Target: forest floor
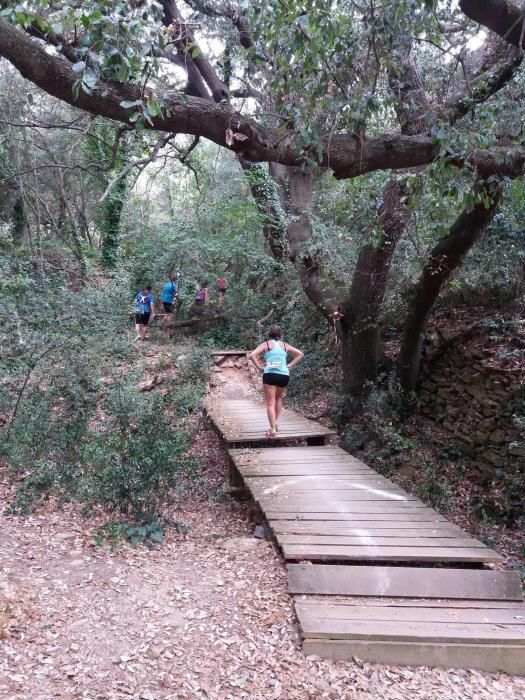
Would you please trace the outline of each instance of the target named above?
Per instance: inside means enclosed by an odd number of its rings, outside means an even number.
[[[302,655],[292,600],[288,593],[283,560],[268,541],[256,539],[244,505],[224,496],[228,456],[214,430],[200,416],[191,417],[199,431],[191,451],[203,467],[193,493],[178,497],[167,516],[188,528],[184,535],[169,527],[162,546],[95,545],[95,538],[108,516],[101,511],[84,518],[80,506],[50,502],[28,517],[0,515],[0,698],[42,700],[50,698],[134,699],[291,700],[406,700],[522,700],[525,695],[525,679],[470,671],[375,665],[362,662],[335,662]],[[211,389],[216,395],[241,397],[259,394],[248,372],[234,366],[212,374]],[[149,372],[166,357],[165,347],[151,344],[143,355]],[[0,501],[11,499],[14,487],[6,475],[0,482]]]

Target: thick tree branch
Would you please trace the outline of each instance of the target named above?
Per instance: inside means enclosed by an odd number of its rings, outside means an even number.
[[[525,10],[506,0],[460,0],[459,5],[463,13],[472,20],[490,29],[511,44],[521,49],[525,49],[525,37],[523,29],[525,22]]]
[[[523,52],[513,49],[501,41],[491,52],[478,71],[469,80],[467,84],[468,92],[463,89],[461,93],[453,96],[447,103],[442,111],[443,115],[452,125],[478,105],[483,103],[506,86],[513,78],[516,72],[523,62]]]
[[[297,143],[297,135],[292,132],[284,135],[279,129],[261,127],[255,120],[244,116],[227,104],[217,104],[208,99],[186,96],[178,92],[158,93],[148,89],[145,95],[139,85],[110,82],[100,82],[90,95],[80,90],[77,101],[73,97],[73,87],[76,81],[69,61],[62,56],[49,54],[44,46],[34,41],[23,32],[0,19],[0,54],[9,60],[25,78],[31,81],[48,93],[76,107],[97,115],[129,124],[129,112],[120,105],[122,101],[155,97],[170,114],[154,118],[152,128],[156,130],[204,137],[239,154],[248,161],[273,162],[294,166],[301,166],[309,155]],[[406,136],[402,134],[385,135],[373,138],[359,137],[353,134],[335,134],[322,137],[323,156],[319,165],[331,169],[337,179],[350,178],[376,170],[411,168],[428,164],[437,156],[436,147],[430,135]]]

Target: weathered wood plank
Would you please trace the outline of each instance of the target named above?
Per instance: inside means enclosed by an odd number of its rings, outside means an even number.
[[[316,545],[285,544],[281,546],[285,559],[293,561],[307,560],[316,561],[330,560],[341,561],[345,560],[362,561],[445,562],[459,562],[480,563],[501,561],[502,557],[496,553],[483,546],[467,548],[457,547],[425,547],[405,546],[394,547],[370,545],[366,546]]]
[[[314,655],[337,660],[352,660],[356,657],[369,662],[397,665],[417,665],[440,666],[451,668],[471,668],[489,672],[503,672],[519,675],[525,674],[525,656],[522,645],[500,644],[462,644],[382,642],[354,640],[332,640],[310,639],[304,641],[303,648],[305,655]]]
[[[342,619],[313,619],[306,615],[300,618],[300,622],[304,638],[351,639],[400,642],[417,642],[458,643],[464,641],[477,644],[494,644],[504,641],[525,646],[525,626],[501,623],[470,623],[405,621],[402,625],[398,621],[378,620]]]
[[[417,622],[450,623],[475,625],[492,624],[520,625],[525,636],[525,605],[522,603],[520,608],[488,608],[483,609],[444,607],[408,607],[381,606],[365,605],[359,606],[336,603],[314,601],[304,600],[295,600],[295,606],[298,617],[302,625],[305,620],[322,622],[326,620],[343,620],[380,621],[401,623],[408,622]]]
[[[366,516],[366,511],[340,511],[324,513],[320,512],[301,512],[292,509],[287,511],[279,510],[265,510],[268,521],[284,521],[301,523],[315,521],[329,521],[335,523],[354,523],[358,528],[361,524],[365,527],[377,524],[383,527],[383,523],[392,524],[396,527],[403,523],[425,524],[430,523],[446,523],[445,518],[437,513],[427,508],[407,511],[406,509],[396,513],[380,510]]]
[[[289,589],[293,594],[311,594],[357,596],[377,596],[415,598],[433,598],[522,601],[523,597],[520,578],[517,572],[502,571],[423,568],[376,566],[345,566],[289,564],[287,568]]]
[[[324,492],[322,499],[308,493],[301,497],[292,495],[288,497],[277,494],[270,494],[266,496],[261,496],[258,500],[264,508],[273,511],[279,509],[285,511],[291,509],[296,509],[304,513],[313,512],[332,512],[340,510],[359,509],[354,512],[380,512],[383,508],[392,512],[401,512],[408,509],[430,510],[414,497],[393,497],[388,498],[364,492],[357,494],[353,492],[341,492],[335,496],[330,492]],[[377,509],[368,511],[368,507]]]
[[[296,534],[331,535],[335,537],[346,536],[362,536],[404,538],[408,539],[422,537],[451,537],[466,538],[470,537],[456,526],[452,525],[444,525],[440,527],[432,527],[432,523],[427,523],[426,528],[424,523],[417,522],[413,523],[407,522],[399,524],[393,523],[377,523],[373,521],[363,525],[352,522],[335,521],[293,521],[269,520],[269,526],[276,535]]]
[[[407,495],[403,492],[399,493],[371,488],[364,490],[343,490],[339,491],[325,490],[320,489],[316,491],[298,491],[288,495],[287,493],[273,492],[269,489],[265,490],[259,490],[253,493],[254,497],[262,503],[267,504],[275,504],[292,501],[308,505],[323,500],[327,503],[353,503],[363,501],[370,501],[382,503],[418,504],[424,507],[416,497]]]
[[[264,508],[267,518],[278,519],[283,519],[288,512],[295,519],[301,507],[300,514],[303,518],[325,520],[329,519],[340,520],[356,520],[359,515],[366,521],[374,518],[378,520],[396,519],[403,519],[412,515],[412,520],[418,520],[430,522],[434,522],[432,512],[427,508],[413,501],[402,503],[383,503],[375,501],[360,501],[359,503],[343,502],[339,503],[337,508],[332,504],[315,503],[307,504],[287,503],[283,501],[282,503],[271,502],[272,511]]]
[[[274,491],[292,490],[297,491],[331,491],[363,489],[367,487],[375,488],[397,493],[408,493],[383,477],[368,475],[352,475],[337,477],[330,476],[322,477],[315,475],[307,475],[285,478],[272,476],[260,478],[244,476],[246,484],[253,492],[271,488]]]
[[[471,549],[476,548],[486,549],[485,545],[474,539],[470,538],[438,536],[430,537],[413,537],[408,544],[406,538],[395,536],[386,537],[364,534],[353,536],[341,535],[337,536],[331,535],[293,534],[278,534],[277,538],[280,545],[302,545],[312,547],[316,545],[330,546],[334,545],[338,546],[387,547],[405,548],[409,547],[416,550],[422,547],[467,548]]]

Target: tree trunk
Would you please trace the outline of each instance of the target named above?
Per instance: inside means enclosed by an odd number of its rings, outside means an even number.
[[[12,236],[13,244],[18,247],[23,243],[26,226],[26,218],[24,202],[21,192],[17,197],[13,207],[12,216]]]
[[[104,202],[103,209],[102,232],[101,251],[102,263],[106,269],[114,269],[116,265],[118,257],[118,250],[120,239],[120,222],[126,194],[127,178],[123,177],[119,179],[111,192]]]
[[[287,227],[286,206],[286,167],[273,163],[269,163],[269,173],[263,165],[251,163],[238,156],[238,160],[246,176],[254,200],[262,220],[264,237],[268,244],[274,259],[282,260],[286,257],[287,249],[286,231]]]
[[[345,391],[355,399],[354,405],[366,395],[368,388],[377,375],[379,366],[383,358],[381,332],[379,318],[384,300],[391,263],[397,244],[411,216],[411,212],[402,200],[406,193],[405,183],[396,179],[391,179],[385,188],[378,212],[378,220],[383,232],[381,240],[376,247],[369,243],[360,250],[352,281],[349,295],[342,305],[343,317],[341,321],[343,352],[343,366]]]
[[[501,189],[498,184],[482,182],[477,184],[474,191],[477,203],[472,209],[462,212],[452,226],[448,235],[439,241],[430,254],[418,282],[415,287],[405,326],[398,364],[398,373],[402,388],[409,399],[415,390],[419,374],[423,333],[428,316],[444,284],[461,263],[465,255],[480,238],[496,212],[500,201]]]
[[[345,389],[353,413],[368,391],[377,375],[383,356],[380,320],[391,264],[397,245],[411,218],[411,211],[406,200],[412,194],[407,179],[402,179],[397,175],[393,175],[383,190],[377,211],[377,221],[383,234],[377,245],[367,244],[360,249],[349,293],[342,306],[344,316],[341,320],[343,351],[343,365]],[[415,135],[424,133],[428,128],[426,114],[431,110],[416,67],[410,56],[409,46],[396,46],[393,53],[394,61],[389,70],[389,87],[396,97],[395,109],[403,135]]]
[[[383,354],[381,338],[376,325],[369,325],[356,330],[353,324],[342,317],[341,322],[341,344],[344,391],[346,399],[346,412],[349,416],[359,412],[363,398],[368,392],[372,382],[376,379],[378,366]]]

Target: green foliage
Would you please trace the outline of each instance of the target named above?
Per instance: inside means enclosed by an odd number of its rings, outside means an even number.
[[[164,525],[157,520],[148,520],[138,523],[130,523],[112,520],[108,522],[99,529],[94,539],[96,546],[100,546],[107,542],[112,550],[117,548],[121,539],[125,539],[132,544],[139,544],[143,543],[152,544],[162,544],[164,537]]]
[[[184,457],[188,440],[172,424],[167,412],[168,405],[165,400],[141,395],[135,389],[117,386],[110,390],[101,410],[108,418],[86,438],[82,455],[84,464],[90,466],[82,490],[79,494],[83,501],[103,503],[110,509],[133,515],[142,514],[151,517],[159,513],[165,500],[180,478],[189,476],[194,466]]]
[[[126,1],[82,3],[80,7],[63,4],[58,6],[46,0],[40,0],[36,3],[19,3],[1,10],[0,17],[26,28],[33,26],[42,34],[53,38],[66,36],[73,31],[78,38],[77,62],[71,67],[77,80],[74,89],[74,95],[78,96],[80,89],[88,94],[92,93],[100,79],[122,82],[142,80],[145,75],[155,75],[158,69],[158,62],[154,57],[154,48],[163,48],[166,35],[161,29],[161,15],[159,6],[155,3],[130,3]]]
[[[450,510],[454,503],[454,498],[452,486],[444,479],[439,477],[439,465],[430,460],[424,460],[420,465],[415,487],[413,493],[425,503],[434,509],[440,511],[445,511]]]
[[[50,270],[36,273],[20,257],[3,258],[0,281],[5,313],[14,320],[14,332],[2,334],[4,353],[0,359],[0,368],[5,379],[1,396],[1,408],[8,417],[2,441],[3,453],[19,480],[18,496],[11,509],[25,513],[43,498],[77,499],[88,505],[98,503],[131,516],[150,519],[158,515],[170,493],[193,474],[195,466],[186,456],[187,439],[181,426],[174,425],[171,416],[171,403],[166,399],[141,394],[134,388],[138,378],[126,368],[137,359],[129,326],[126,277],[122,274],[101,289],[97,280],[80,292],[73,292]],[[197,362],[191,359],[188,376],[198,376]]]

